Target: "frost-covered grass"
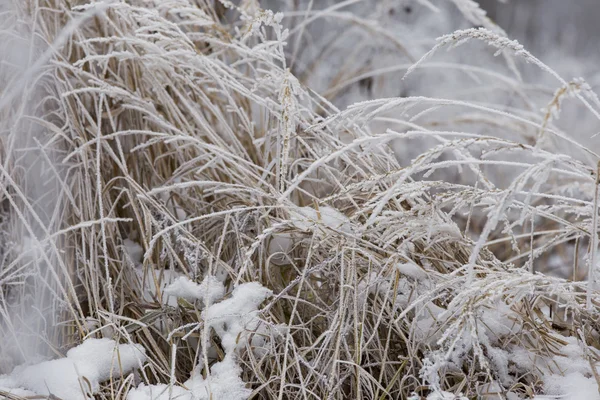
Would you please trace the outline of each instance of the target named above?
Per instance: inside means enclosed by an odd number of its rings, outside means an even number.
[[[510,38],[471,0],[395,2],[367,0],[278,1],[138,0],[92,2],[67,0],[3,1],[0,8],[0,395],[13,399],[49,394],[64,399],[280,399],[598,399],[600,352],[598,246],[599,160],[595,136],[600,115],[600,101],[584,78],[560,75],[536,54]]]

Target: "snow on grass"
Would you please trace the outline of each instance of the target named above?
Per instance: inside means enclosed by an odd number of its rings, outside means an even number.
[[[353,227],[348,218],[337,209],[327,206],[323,206],[318,209],[306,206],[295,209],[290,212],[291,216],[290,221],[292,225],[299,229],[304,231],[319,228],[319,223],[330,229],[337,230],[350,234],[353,232]]]
[[[173,306],[177,305],[177,296],[165,293],[166,288],[178,280],[184,278],[180,272],[172,270],[157,271],[152,268],[143,268],[142,266],[138,266],[134,271],[136,277],[139,283],[140,282],[139,286],[142,293],[142,297],[145,302],[151,304],[156,302],[160,299],[162,304]]]
[[[461,395],[456,395],[452,393],[444,391],[439,391],[441,392],[436,392],[432,393],[427,396],[427,400],[467,400],[467,397],[465,397]]]
[[[563,344],[558,350],[555,356],[538,359],[530,359],[528,365],[532,368],[540,368],[543,372],[543,380],[545,391],[545,395],[535,397],[536,400],[551,399],[558,398],[568,400],[584,399],[588,400],[600,400],[600,395],[598,383],[600,369],[595,362],[591,361],[585,353],[584,348],[574,337],[565,337],[561,335],[555,334],[558,340]]]
[[[233,353],[237,349],[244,348],[249,337],[256,332],[260,324],[258,317],[258,307],[264,300],[272,295],[272,291],[255,282],[249,282],[237,286],[232,292],[231,297],[213,305],[204,310],[202,314],[207,325],[213,328],[221,340],[221,343],[227,354]]]
[[[409,262],[405,263],[399,263],[395,266],[398,271],[399,272],[404,275],[412,278],[418,280],[426,279],[428,275],[424,269],[413,262]]]
[[[27,397],[36,396],[39,394],[33,391],[24,389],[19,387],[20,386],[17,380],[13,376],[9,375],[0,375],[0,392],[11,394],[16,396]]]
[[[210,303],[223,296],[224,286],[216,278],[207,276],[202,284],[198,285],[186,278],[180,279],[166,289],[170,294],[192,299],[204,299],[209,298],[208,305],[202,312],[202,317],[207,328],[213,328],[219,337],[221,346],[226,351],[223,359],[211,365],[206,377],[202,376],[203,359],[182,387],[173,385],[147,385],[143,383],[128,393],[128,400],[164,400],[172,398],[195,400],[210,400],[215,399],[246,400],[252,392],[241,379],[242,370],[236,360],[238,352],[245,348],[251,335],[260,342],[260,335],[267,334],[267,329],[261,328],[258,317],[260,304],[272,295],[272,291],[255,282],[244,283],[237,286],[227,298],[215,304]]]
[[[240,379],[241,369],[235,361],[233,355],[227,355],[223,360],[212,365],[208,377],[204,378],[197,369],[198,373],[194,375],[184,382],[183,387],[177,386],[171,386],[163,384],[155,385],[149,385],[141,384],[136,388],[131,390],[127,396],[127,400],[167,400],[171,399],[184,400],[211,400],[216,399],[239,400],[247,400],[253,390],[246,388],[246,384]]]
[[[164,295],[173,296],[189,300],[199,300],[204,302],[205,304],[210,305],[224,296],[225,290],[223,283],[213,276],[206,276],[203,281],[199,284],[192,281],[186,277],[179,277],[163,290]]]
[[[146,360],[145,350],[142,346],[135,344],[118,344],[114,341],[106,338],[100,339],[90,339],[86,340],[81,344],[69,350],[65,358],[46,361],[31,365],[16,367],[10,375],[0,376],[0,390],[7,390],[14,394],[32,393],[45,396],[53,395],[65,400],[76,400],[87,399],[98,391],[101,383],[109,379],[125,375],[137,368],[141,367]]]
[[[600,399],[600,395],[598,389],[598,383],[595,377],[586,376],[579,372],[572,372],[561,374],[552,374],[544,377],[544,386],[546,395],[536,396],[534,400],[549,400],[553,399],[570,400],[578,400],[582,399],[591,400],[596,400]]]

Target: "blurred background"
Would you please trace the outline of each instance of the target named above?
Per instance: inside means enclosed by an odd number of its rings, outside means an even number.
[[[516,0],[501,2],[497,0],[481,0],[480,5],[487,11],[490,18],[497,22],[511,37],[518,40],[527,47],[538,53],[550,53],[555,54],[559,52],[565,56],[594,59],[598,58],[600,46],[598,40],[600,29],[598,22],[598,11],[600,11],[600,2],[596,0]]]

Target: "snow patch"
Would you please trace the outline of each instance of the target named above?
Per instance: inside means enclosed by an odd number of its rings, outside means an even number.
[[[210,305],[215,301],[221,299],[225,293],[225,288],[221,281],[219,281],[215,276],[206,276],[200,285],[184,276],[180,276],[164,290],[164,295],[168,295],[186,299],[187,300],[200,300]]]
[[[461,395],[456,395],[452,393],[444,391],[439,391],[441,392],[435,392],[428,395],[427,400],[469,400],[465,397]]]
[[[255,282],[248,282],[240,285],[233,290],[231,297],[207,308],[203,313],[205,323],[214,329],[221,339],[221,343],[226,352],[229,353],[236,349],[243,348],[247,342],[249,334],[257,330],[259,324],[258,315],[258,307],[265,299],[272,295],[272,291]]]
[[[166,384],[150,385],[142,384],[128,393],[127,400],[210,400],[214,399],[241,400],[246,400],[252,392],[240,378],[242,371],[235,358],[238,350],[246,346],[252,334],[252,344],[255,345],[255,339],[260,342],[260,335],[266,333],[266,328],[260,326],[260,322],[258,318],[258,308],[265,299],[272,295],[272,291],[255,282],[240,284],[233,291],[230,297],[216,304],[210,305],[202,312],[202,317],[209,328],[213,328],[220,338],[225,354],[223,360],[212,365],[208,375],[205,379],[200,373],[201,365],[194,369],[195,373],[184,383],[184,387],[164,385]],[[180,297],[201,298],[206,294],[213,300],[222,297],[224,289],[222,283],[212,277],[207,277],[200,285],[183,278],[179,279],[166,290]]]
[[[559,398],[562,400],[596,400],[600,399],[600,395],[598,391],[598,385],[594,377],[586,377],[580,372],[572,372],[563,376],[558,374],[548,375],[544,376],[544,385],[547,396],[536,396],[534,400],[542,400]]]
[[[416,264],[412,262],[405,263],[399,263],[395,266],[397,271],[404,275],[412,278],[416,280],[422,280],[427,278],[428,276],[427,272],[422,268]]]
[[[216,399],[239,400],[246,400],[250,395],[252,391],[246,388],[244,382],[240,379],[241,369],[236,363],[232,355],[227,355],[223,361],[214,364],[211,368],[211,373],[205,380],[199,372],[184,383],[185,388],[177,386],[171,386],[165,384],[151,385],[142,384],[128,393],[127,400],[169,400],[173,399],[182,400],[211,400]]]
[[[300,207],[290,212],[291,216],[290,221],[296,228],[307,231],[313,229],[319,223],[331,229],[340,231],[349,234],[353,233],[354,229],[352,224],[348,218],[338,210],[328,206],[320,206],[318,210],[307,206],[305,207]]]
[[[42,362],[28,366],[22,366],[15,368],[11,374],[0,376],[0,387],[6,387],[12,394],[33,392],[38,395],[47,396],[51,394],[65,400],[85,400],[98,391],[100,383],[112,377],[117,377],[128,373],[146,361],[145,350],[142,346],[135,344],[117,344],[114,340],[106,339],[88,339],[80,345],[68,351],[65,358]]]

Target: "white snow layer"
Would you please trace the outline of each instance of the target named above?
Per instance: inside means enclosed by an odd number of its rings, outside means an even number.
[[[106,339],[87,339],[80,345],[69,350],[65,358],[42,362],[37,364],[15,368],[11,374],[0,376],[0,391],[7,391],[16,395],[28,395],[35,394],[45,396],[53,395],[65,400],[77,400],[90,398],[99,388],[100,383],[112,377],[116,377],[128,373],[136,367],[141,367],[146,359],[145,350],[142,346],[135,344],[117,344],[114,340]]]
[[[172,283],[164,290],[164,294],[167,295],[183,298],[187,300],[201,300],[209,305],[223,297],[225,293],[225,288],[221,281],[219,281],[215,276],[206,276],[201,284],[196,283],[186,277],[181,276]]]
[[[338,230],[349,234],[353,232],[353,226],[349,219],[338,210],[328,206],[321,206],[318,211],[311,207],[305,206],[307,207],[300,207],[290,212],[290,222],[297,228],[303,230],[310,230],[318,223],[320,223],[331,229]]]
[[[428,274],[423,268],[413,262],[409,262],[405,263],[399,263],[395,266],[398,271],[402,274],[408,276],[417,280],[421,280],[427,278]]]
[[[179,278],[183,276],[180,272],[172,270],[166,270],[157,271],[150,268],[145,269],[141,266],[137,266],[134,271],[139,281],[143,296],[144,301],[148,303],[153,303],[159,300],[159,293],[160,295],[161,303],[167,305],[175,307],[177,304],[177,298],[174,296],[170,296],[165,293],[165,289]]]
[[[435,392],[428,395],[427,400],[468,400],[466,397],[459,395],[458,396],[453,394],[453,393],[443,391],[439,392]]]
[[[168,400],[172,399],[183,400],[244,400],[248,398],[252,391],[246,388],[244,383],[240,377],[241,369],[236,363],[232,355],[228,354],[223,361],[216,363],[212,366],[210,375],[205,379],[199,374],[192,376],[189,380],[184,383],[185,388],[177,386],[171,386],[163,384],[155,385],[146,385],[142,384],[137,388],[130,391],[126,400]]]
[[[357,230],[348,217],[336,209],[328,206],[321,206],[317,209],[306,206],[290,210],[290,218],[285,222],[300,231],[305,232],[313,231],[320,238],[324,237],[327,229],[338,231],[348,234],[352,234]],[[296,232],[277,232],[272,232],[267,249],[270,262],[276,265],[286,264],[287,260],[287,256],[290,252],[295,244],[303,238],[303,234]]]
[[[244,382],[240,376],[242,371],[235,359],[237,351],[245,346],[254,332],[253,342],[262,332],[258,316],[260,304],[267,298],[272,295],[272,291],[255,282],[240,284],[233,291],[230,297],[216,304],[210,305],[201,313],[207,327],[212,327],[221,339],[221,344],[225,351],[225,356],[223,360],[212,365],[208,375],[205,379],[200,373],[203,368],[196,368],[195,373],[185,382],[183,387],[162,384],[156,385],[148,385],[142,384],[128,393],[127,400],[168,400],[172,399],[183,400],[246,400],[250,395],[252,391],[246,388]],[[202,299],[207,295],[212,300],[222,297],[224,289],[222,283],[212,277],[208,277],[199,285],[186,279],[179,279],[167,289],[173,295],[196,299]]]
[[[561,355],[555,355],[547,366],[540,366],[533,362],[531,362],[543,371],[543,379],[546,395],[535,397],[535,400],[542,400],[559,398],[562,400],[600,400],[600,395],[598,389],[598,384],[593,373],[599,373],[597,366],[592,367],[597,370],[592,372],[592,368],[576,338],[570,337],[559,336],[559,338],[568,343],[560,349]]]
[[[206,324],[214,329],[221,339],[221,344],[227,353],[231,353],[236,349],[243,348],[247,341],[249,335],[257,330],[259,323],[257,316],[259,305],[267,298],[272,295],[272,291],[255,282],[248,282],[240,285],[233,290],[231,297],[207,308],[202,314]]]

